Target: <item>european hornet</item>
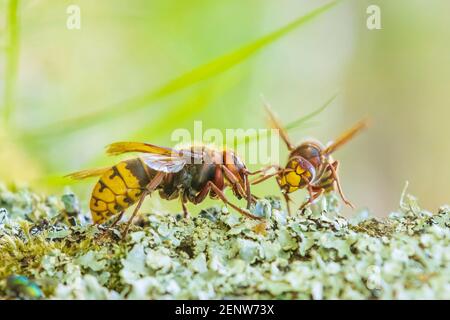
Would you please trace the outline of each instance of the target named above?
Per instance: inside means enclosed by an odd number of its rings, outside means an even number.
[[[302,210],[325,192],[329,192],[337,189],[341,198],[345,204],[353,208],[353,204],[344,196],[338,174],[339,161],[333,159],[331,154],[354,137],[358,133],[363,129],[367,127],[367,120],[361,120],[352,127],[326,146],[315,140],[306,141],[297,146],[293,145],[290,140],[285,129],[281,125],[266,103],[265,107],[268,114],[269,122],[271,127],[278,130],[280,136],[286,145],[290,153],[288,158],[288,162],[284,168],[276,165],[269,166],[256,172],[262,174],[251,184],[257,184],[275,176],[286,202],[288,212],[290,215],[290,209],[289,202],[291,201],[289,194],[300,189],[306,188],[309,194],[309,199],[300,206],[299,210]],[[275,169],[275,172],[269,174],[270,169]]]
[[[252,215],[248,210],[254,198],[251,194],[248,176],[250,173],[244,164],[234,152],[227,150],[217,150],[213,148],[204,146],[194,146],[184,149],[173,149],[140,142],[117,142],[107,146],[107,153],[111,155],[117,155],[130,152],[137,152],[142,154],[138,157],[122,161],[111,167],[81,171],[67,175],[74,179],[84,179],[90,177],[101,176],[93,190],[90,202],[90,209],[94,224],[102,224],[117,214],[117,219],[113,222],[113,226],[120,220],[125,210],[137,202],[137,205],[126,225],[124,235],[126,235],[129,227],[141,206],[145,197],[158,189],[160,197],[167,200],[180,199],[185,218],[189,216],[186,205],[188,201],[194,204],[200,204],[208,195],[212,198],[219,198],[226,204],[245,216],[259,220],[263,218]],[[247,211],[229,202],[223,192],[228,185],[238,199],[245,198],[247,202]]]

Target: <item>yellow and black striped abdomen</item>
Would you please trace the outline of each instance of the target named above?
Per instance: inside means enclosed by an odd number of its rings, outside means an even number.
[[[121,162],[110,169],[103,174],[95,186],[92,195],[90,203],[90,208],[94,224],[100,224],[105,222],[114,215],[118,214],[132,205],[136,202],[149,182],[149,174],[146,168],[139,158],[135,158]]]

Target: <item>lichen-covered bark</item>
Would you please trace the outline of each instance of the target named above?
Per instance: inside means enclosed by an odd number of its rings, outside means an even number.
[[[239,214],[217,207],[203,211],[196,217],[188,220],[177,217],[143,213],[126,239],[120,239],[121,225],[104,233],[79,211],[75,197],[66,193],[61,200],[54,197],[41,197],[26,190],[10,191],[0,186],[0,208],[7,209],[0,214],[0,298],[32,298],[23,287],[12,287],[5,279],[13,274],[25,276],[42,290],[42,298],[77,299],[217,299],[230,298],[277,299],[402,299],[407,298],[450,299],[450,230],[449,207],[443,207],[436,215],[420,209],[412,196],[404,195],[399,210],[383,221],[368,217],[364,211],[350,221],[340,215],[334,198],[330,197],[302,213],[289,217],[281,210],[279,201],[272,198],[260,200],[252,211],[257,214],[266,216],[266,224],[242,218]]]

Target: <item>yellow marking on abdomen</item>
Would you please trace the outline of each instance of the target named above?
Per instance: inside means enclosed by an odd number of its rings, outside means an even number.
[[[135,188],[138,189],[141,187],[139,178],[133,175],[133,173],[128,169],[127,168],[127,163],[125,162],[121,162],[116,166],[118,171],[124,182],[128,188],[133,189]]]
[[[116,167],[112,167],[112,169],[107,171],[101,178],[102,182],[116,195],[126,194],[127,188],[127,187],[124,181],[121,176],[120,176]]]
[[[97,212],[101,212],[107,210],[107,203],[94,197],[91,197],[90,206],[91,209],[97,211]]]
[[[94,224],[100,224],[105,222],[113,216],[118,214],[132,205],[137,201],[142,193],[141,187],[139,183],[139,177],[135,177],[131,171],[127,169],[127,161],[124,161],[113,167],[103,174],[95,186],[92,195],[90,203],[90,208]]]
[[[95,186],[93,191],[92,196],[95,196],[95,198],[99,199],[105,202],[110,202],[114,201],[115,197],[114,193],[108,188],[105,186],[101,180],[99,180],[99,181]]]
[[[130,203],[135,202],[132,199],[127,196],[118,196],[116,197],[116,201],[122,208],[126,208],[130,206]]]
[[[117,204],[117,202],[113,202],[115,203],[109,203],[108,206],[108,211],[112,213],[113,214],[117,214],[121,212],[124,208]]]
[[[129,189],[128,191],[127,189],[127,194],[130,199],[134,202],[137,201],[142,193],[142,190],[138,189]]]

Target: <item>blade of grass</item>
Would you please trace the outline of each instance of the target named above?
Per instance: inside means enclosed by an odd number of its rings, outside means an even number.
[[[7,13],[7,36],[6,57],[4,93],[3,120],[5,124],[9,126],[10,118],[14,111],[16,106],[16,91],[19,56],[19,33],[18,12],[19,0],[11,0],[8,2]]]
[[[334,101],[338,94],[337,92],[330,98],[321,106],[317,109],[306,115],[301,117],[298,119],[291,122],[285,126],[285,129],[289,131],[296,129],[303,129],[314,126],[309,121],[316,116],[322,112]],[[259,132],[252,135],[245,136],[241,138],[236,140],[236,144],[239,145],[245,143],[249,143],[256,139],[266,139],[269,131],[264,131],[264,134],[260,134]]]
[[[239,84],[244,74],[240,71],[238,75],[233,74],[222,79],[218,82],[208,83],[202,88],[197,91],[181,104],[170,108],[170,111],[147,126],[140,129],[136,132],[127,137],[124,137],[123,140],[136,141],[148,141],[156,136],[173,129],[171,125],[177,122],[173,119],[187,119],[203,111],[214,101],[221,97],[231,88]],[[50,187],[54,187],[74,184],[87,183],[92,183],[91,179],[80,181],[72,180],[64,177],[68,172],[57,173],[40,177],[36,182]],[[100,149],[99,155],[82,165],[81,168],[91,168],[104,166],[116,160],[111,160],[107,161],[108,157]]]
[[[208,85],[201,89],[195,94],[171,111],[166,113],[163,117],[158,119],[157,123],[154,123],[140,129],[134,134],[131,136],[130,141],[145,139],[152,137],[156,134],[160,134],[172,130],[173,128],[172,124],[176,123],[178,118],[182,120],[192,118],[207,108],[212,102],[216,100],[238,84],[243,76],[242,71],[237,75],[233,75],[229,77],[227,76],[219,81]]]
[[[292,122],[291,122],[285,126],[285,129],[289,131],[294,129],[301,128],[305,123],[319,114],[323,111],[334,101],[338,94],[339,93],[336,93],[321,106],[321,107],[314,111]]]
[[[124,140],[135,141],[150,141],[157,136],[174,129],[172,125],[177,123],[176,119],[188,119],[193,117],[206,109],[214,101],[225,94],[229,89],[237,85],[243,74],[240,72],[238,76],[234,75],[225,77],[218,82],[209,83],[205,86],[197,91],[179,105],[170,108],[170,111],[160,117],[154,122],[140,129],[129,136],[124,138]],[[105,155],[103,153],[96,157],[82,166],[84,167],[95,167],[104,165]]]
[[[35,138],[44,137],[50,135],[57,135],[81,129],[92,124],[125,115],[122,110],[134,111],[145,107],[156,100],[193,85],[201,81],[219,74],[243,62],[258,51],[276,41],[302,25],[330,9],[340,1],[336,0],[318,8],[305,15],[300,17],[287,25],[265,36],[232,52],[219,57],[184,74],[172,80],[158,88],[142,95],[130,99],[121,103],[103,109],[97,112],[85,115],[77,118],[60,121],[56,124],[35,130],[31,135]]]

